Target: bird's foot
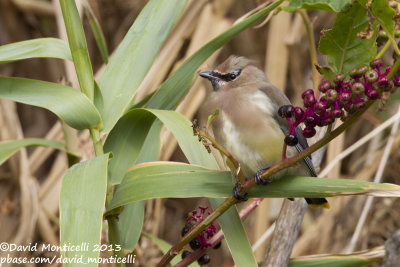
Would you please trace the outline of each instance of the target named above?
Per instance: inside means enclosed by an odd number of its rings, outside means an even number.
[[[247,193],[243,193],[241,192],[239,183],[236,183],[233,189],[233,196],[239,201],[246,201],[248,200],[247,195]]]
[[[270,168],[264,168],[266,169],[262,169],[258,171],[257,172],[254,177],[255,183],[258,185],[264,185],[264,186],[272,182],[272,180],[270,179],[266,179],[262,177],[262,175],[265,171],[269,169]]]

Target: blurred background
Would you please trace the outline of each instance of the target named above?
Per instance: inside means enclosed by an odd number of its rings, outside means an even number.
[[[62,178],[68,166],[66,153],[39,147],[22,150],[0,166],[0,242],[5,241],[16,244],[59,244],[58,210],[59,193]],[[300,14],[281,12],[269,20],[245,31],[216,53],[200,69],[209,71],[233,53],[255,59],[273,83],[286,92],[294,104],[300,104],[301,92],[311,87],[311,68],[306,31]],[[302,225],[302,230],[292,256],[326,253],[343,253],[378,247],[396,230],[400,228],[400,201],[395,198],[375,198],[359,234],[350,242],[366,200],[365,196],[330,198],[331,210],[308,210]],[[265,2],[260,0],[220,0],[216,1],[192,0],[175,26],[138,91],[137,101],[156,89],[182,62],[207,42],[233,25],[234,21]],[[54,37],[67,39],[58,0],[0,0],[0,45],[42,37]],[[381,181],[400,184],[400,168],[399,135],[394,135],[394,144],[387,162],[380,163],[390,131],[390,127],[378,133],[328,171],[326,177],[372,180],[380,164],[386,165]],[[0,140],[5,140],[38,137],[63,140],[63,134],[60,123],[55,116],[46,110],[0,99]],[[199,205],[208,206],[206,199],[156,199],[146,201],[144,231],[172,243],[178,242],[187,214]],[[102,27],[110,55],[118,45],[147,1],[143,0],[87,0]],[[12,63],[0,65],[0,75],[23,77],[55,82],[65,80],[75,88],[79,88],[72,63],[56,59],[31,59]],[[328,147],[321,166],[321,170],[347,148],[395,114],[399,105],[399,97],[397,92],[382,112],[378,113],[376,106],[371,109],[343,135],[332,142]],[[274,221],[279,212],[282,200],[276,199],[266,199],[246,220],[245,225],[251,244],[255,243]],[[192,88],[177,110],[192,120],[210,88],[209,84],[195,77]],[[134,253],[137,259],[135,266],[154,266],[162,254],[155,244],[142,236]],[[83,18],[88,46],[96,78],[101,74],[104,66],[81,1],[76,1]],[[161,134],[162,146],[159,160],[186,161],[170,133],[165,130]],[[315,40],[318,42],[322,30],[331,28],[336,14],[316,11],[308,13],[314,27]],[[210,266],[232,266],[233,262],[224,243],[222,249],[210,251],[211,261]],[[93,149],[88,132],[79,132],[80,148],[83,160],[93,156]],[[263,259],[267,241],[255,251],[258,262]],[[30,252],[15,252],[14,256],[40,256]],[[318,62],[323,66],[325,60],[321,55]],[[386,63],[391,63],[390,52]],[[46,266],[33,264],[25,266]]]

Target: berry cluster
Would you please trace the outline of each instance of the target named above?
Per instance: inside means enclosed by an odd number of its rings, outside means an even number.
[[[292,146],[297,145],[298,141],[296,134],[296,127],[303,123],[305,126],[302,132],[304,137],[308,138],[313,137],[316,133],[315,126],[323,127],[333,123],[335,119],[339,118],[344,121],[347,117],[365,106],[366,101],[379,99],[386,92],[393,91],[395,87],[400,87],[400,77],[395,75],[391,82],[387,77],[391,67],[383,69],[383,63],[381,59],[377,59],[370,62],[370,68],[363,66],[350,70],[350,79],[343,74],[339,74],[334,78],[333,83],[327,80],[321,82],[318,88],[322,95],[318,100],[311,88],[302,93],[304,107],[294,107],[290,105],[281,106],[278,111],[278,115],[287,119],[290,126],[289,131],[284,140],[287,145]]]
[[[218,231],[214,224],[210,224],[206,229],[199,233],[199,235],[192,239],[189,244],[192,250],[203,249],[213,246],[207,241]],[[210,211],[207,212],[208,207],[203,207],[199,206],[197,211],[195,210],[189,213],[186,224],[183,228],[181,233],[182,237],[186,235],[193,227],[197,226],[200,222],[204,220],[204,218],[210,214]],[[204,265],[210,263],[210,258],[208,254],[204,254],[197,260],[199,265]],[[182,253],[182,259],[183,259],[192,253],[185,249]],[[221,242],[220,242],[214,246],[214,249],[220,248]]]

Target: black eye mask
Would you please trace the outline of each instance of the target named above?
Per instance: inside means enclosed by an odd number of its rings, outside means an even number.
[[[213,71],[212,74],[213,76],[218,78],[227,82],[234,80],[241,74],[241,68],[230,73],[224,74],[222,74],[218,72]]]

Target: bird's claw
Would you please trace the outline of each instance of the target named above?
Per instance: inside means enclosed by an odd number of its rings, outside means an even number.
[[[265,171],[269,169],[270,168],[264,168],[266,169],[262,169],[258,171],[257,172],[254,177],[255,183],[258,185],[264,185],[264,186],[272,182],[272,180],[270,179],[266,179],[262,177],[262,175]]]
[[[233,189],[233,196],[239,201],[246,201],[248,200],[247,195],[247,193],[241,193],[239,188],[239,184],[237,183],[236,183]]]

